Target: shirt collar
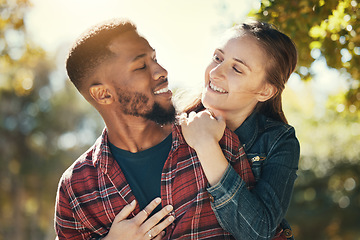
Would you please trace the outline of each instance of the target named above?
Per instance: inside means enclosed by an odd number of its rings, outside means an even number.
[[[93,152],[93,157],[92,161],[94,166],[95,167],[99,166],[102,171],[106,174],[108,173],[108,166],[112,164],[114,161],[114,159],[111,153],[108,140],[108,132],[106,128],[104,128],[104,129],[101,136],[97,139],[94,145]],[[172,149],[173,151],[177,149],[181,144],[186,144],[185,140],[182,134],[181,133],[181,127],[178,125],[174,124],[172,127]]]
[[[94,144],[92,157],[93,166],[95,167],[99,166],[102,171],[106,174],[108,173],[108,167],[114,160],[111,153],[108,143],[108,132],[106,128],[104,128],[102,134],[96,141]]]
[[[113,164],[115,160],[112,155],[109,147],[108,138],[108,133],[105,127],[101,135],[95,142],[93,150],[94,152],[92,161],[95,168],[98,165],[102,172],[106,173],[107,175],[109,166]],[[223,148],[225,149],[224,154],[236,154],[233,151],[237,150],[239,142],[233,140],[237,139],[231,136],[235,134],[232,133],[227,127],[225,130],[225,134],[219,143],[225,142]],[[172,127],[172,146],[170,152],[174,151],[181,145],[186,143],[181,131],[181,126],[175,123]],[[232,145],[228,145],[228,142],[224,141],[227,139],[232,139]]]

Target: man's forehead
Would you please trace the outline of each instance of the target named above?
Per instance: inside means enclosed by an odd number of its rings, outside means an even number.
[[[146,39],[138,34],[138,33],[134,31],[130,31],[120,35],[112,40],[109,45],[109,50],[110,50],[115,53],[128,52],[143,52],[154,51],[154,50],[150,45]]]

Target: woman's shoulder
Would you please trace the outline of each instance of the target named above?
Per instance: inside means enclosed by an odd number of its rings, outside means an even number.
[[[279,143],[284,141],[288,142],[290,141],[297,145],[299,144],[296,135],[295,128],[292,126],[283,122],[275,120],[271,118],[270,118],[263,115],[259,116],[259,122],[258,120],[259,126],[259,138],[263,138],[268,140],[266,142],[274,144]]]
[[[295,129],[294,127],[281,121],[277,121],[263,115],[260,117],[263,121],[259,121],[259,128],[259,140],[266,145],[267,151],[269,153],[275,151],[279,151],[280,149],[283,151],[286,149],[294,154],[294,160],[297,160],[300,149],[300,145],[299,141],[296,136]]]
[[[261,129],[263,131],[267,132],[271,131],[272,132],[276,131],[283,132],[290,132],[295,131],[294,127],[286,123],[276,120],[273,119],[262,114],[258,113],[258,119],[259,129]]]

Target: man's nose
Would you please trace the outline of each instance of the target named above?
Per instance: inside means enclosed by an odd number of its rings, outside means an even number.
[[[167,70],[160,65],[161,64],[156,63],[156,66],[154,66],[153,76],[154,80],[158,80],[163,78],[167,78],[168,74]]]

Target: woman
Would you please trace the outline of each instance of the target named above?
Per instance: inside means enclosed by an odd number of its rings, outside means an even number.
[[[289,125],[282,110],[281,95],[285,84],[297,65],[297,52],[293,42],[285,35],[268,24],[257,21],[253,21],[232,28],[223,45],[215,50],[212,61],[207,68],[205,74],[205,87],[203,91],[201,100],[197,100],[192,106],[187,109],[189,116],[181,119],[183,134],[188,144],[195,149],[209,183],[208,192],[213,197],[212,207],[221,226],[237,239],[270,239],[274,237],[292,239],[292,233],[284,218],[289,205],[298,166],[299,156],[299,143],[296,137],[294,128]],[[234,170],[223,155],[218,143],[226,126],[237,134],[251,163],[256,182],[256,186],[252,190],[247,189],[242,179]],[[201,111],[204,107],[208,111]]]

